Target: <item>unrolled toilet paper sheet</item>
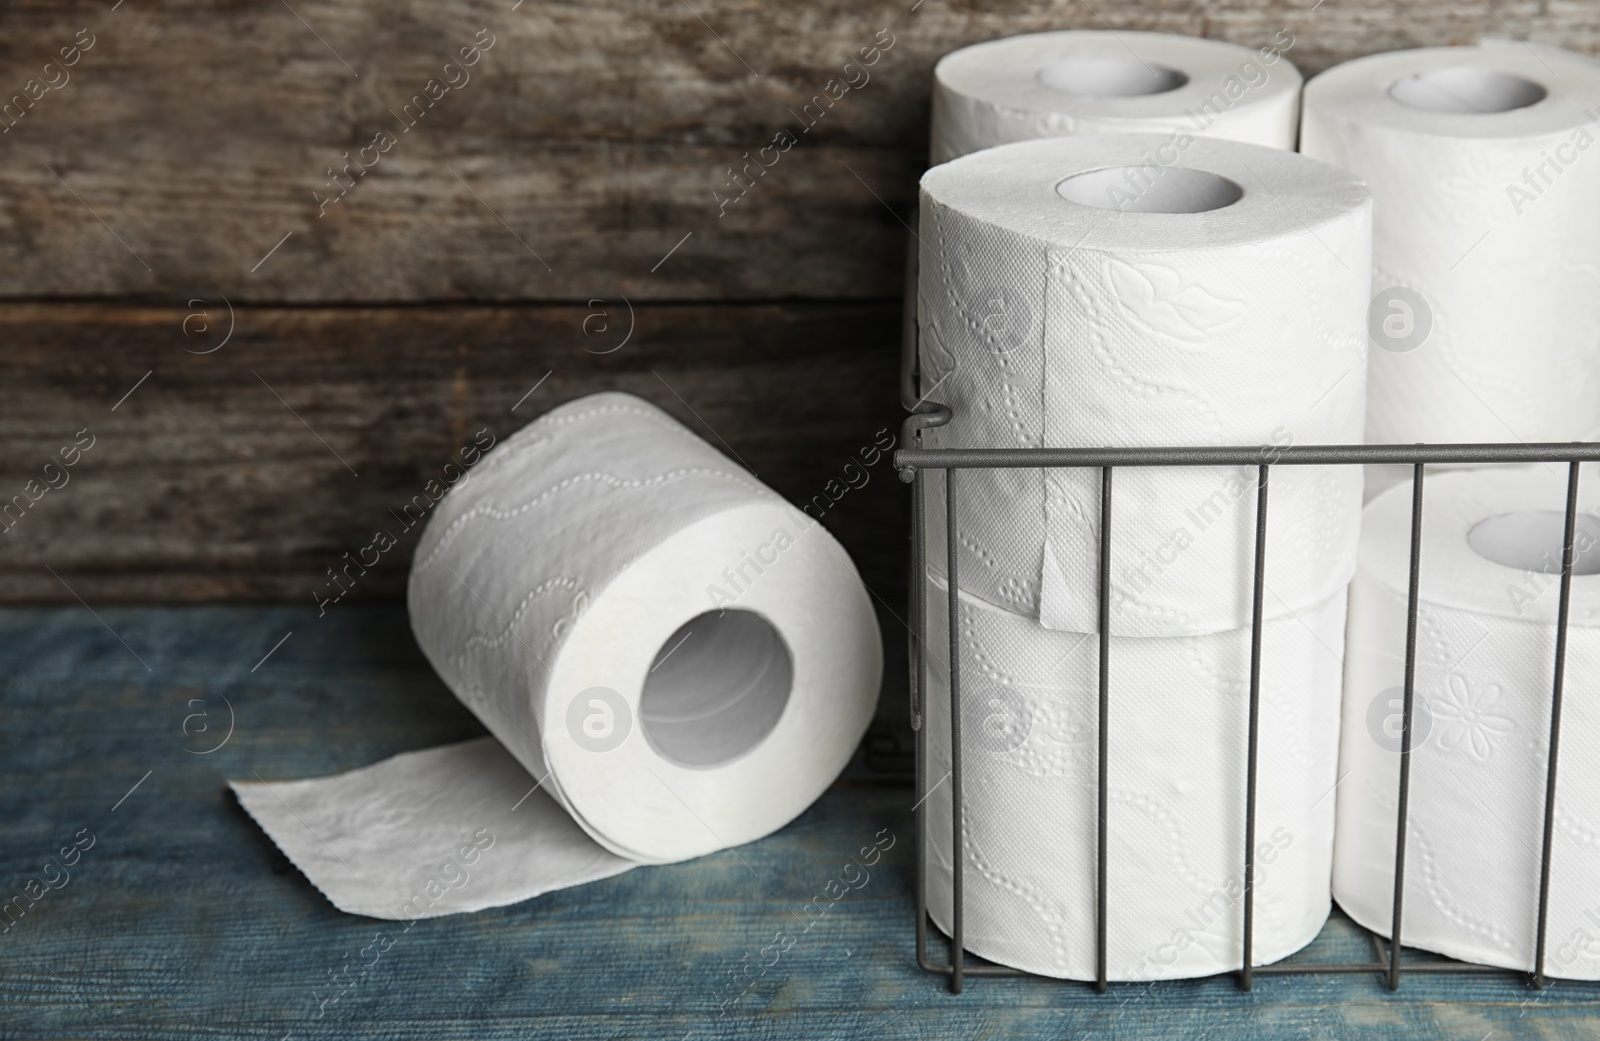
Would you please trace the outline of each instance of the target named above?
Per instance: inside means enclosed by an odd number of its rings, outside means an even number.
[[[241,801],[298,867],[342,909],[383,917],[417,917],[409,896],[433,878],[427,914],[498,905],[645,864],[687,859],[760,838],[795,818],[827,787],[852,754],[874,709],[881,671],[880,639],[872,606],[848,556],[825,530],[657,408],[624,394],[600,394],[555,409],[500,445],[439,503],[417,548],[408,593],[413,632],[443,681],[485,724],[495,739],[411,753],[345,775],[309,781],[234,782]]]
[[[1096,785],[1098,638],[1053,630],[962,594],[960,606],[963,805],[964,939],[971,952],[1006,965],[1061,978],[1095,978]],[[1187,637],[1112,639],[1110,652],[1108,914],[1108,973],[1112,980],[1199,977],[1238,968],[1242,958],[1242,908],[1250,630]],[[1281,959],[1315,938],[1329,910],[1344,600],[1343,592],[1308,610],[1263,627],[1254,950],[1258,964]],[[941,929],[952,928],[952,889],[950,756],[947,587],[931,578],[927,590],[931,639],[925,703],[928,747],[929,909]]]
[[[922,182],[919,314],[924,394],[952,406],[952,422],[924,435],[930,446],[954,448],[1260,445],[1262,463],[1287,444],[1359,443],[1364,419],[1370,199],[1354,176],[1295,154],[1223,141],[1196,140],[1164,171],[1140,181],[1142,157],[1158,144],[1145,135],[1025,142],[976,153],[929,170]],[[1256,468],[1118,469],[1113,493],[1113,633],[1160,637],[1240,628],[1251,622]],[[962,589],[1064,631],[1096,632],[1100,495],[1098,471],[993,469],[960,472],[958,490]],[[1320,604],[1345,585],[1354,567],[1362,475],[1352,467],[1293,467],[1273,471],[1268,516],[1268,618]],[[1175,189],[1167,202],[1182,203],[1189,180],[1196,212],[1139,212],[1145,193]],[[1064,185],[1126,165],[1135,174],[1092,186],[1086,203],[1063,195]],[[934,547],[943,544],[943,484],[934,480],[928,517]],[[1106,204],[1122,194],[1134,201],[1121,211]]]
[[[1565,466],[1549,470],[1457,472],[1428,478],[1425,484],[1403,932],[1403,943],[1470,961],[1528,971],[1533,969],[1559,582],[1559,567],[1565,499]],[[1398,486],[1366,507],[1359,570],[1351,588],[1334,890],[1340,905],[1359,923],[1387,937],[1391,929],[1410,540],[1411,488]],[[1551,876],[1546,972],[1557,977],[1600,980],[1600,696],[1600,516],[1600,486],[1593,482],[1581,501],[1580,566],[1573,580]],[[1492,518],[1504,518],[1498,544],[1512,566],[1486,558],[1469,541]]]
[[[331,778],[235,785],[241,804],[333,905],[349,913],[396,920],[422,919],[515,903],[550,891],[610,877],[639,865],[612,853],[595,842],[496,740],[484,738],[396,756]]]

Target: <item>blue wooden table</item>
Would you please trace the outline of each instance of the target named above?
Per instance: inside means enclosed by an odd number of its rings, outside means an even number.
[[[1185,1038],[1600,1038],[1600,986],[1564,984],[1540,992],[1509,978],[1412,977],[1392,996],[1371,975],[1261,978],[1248,994],[1226,979],[1114,987],[1102,997],[1079,983],[975,979],[959,997],[912,963],[910,787],[857,766],[798,821],[765,841],[691,863],[645,869],[498,910],[414,923],[383,923],[338,913],[276,851],[225,791],[226,778],[295,778],[341,771],[402,751],[478,735],[482,728],[444,689],[413,644],[402,610],[182,609],[0,610],[0,896],[13,911],[0,917],[0,1038],[556,1038]],[[896,841],[863,885],[817,914],[815,901],[853,853],[886,828]],[[1355,960],[1369,956],[1360,937],[1334,923],[1307,955]]]

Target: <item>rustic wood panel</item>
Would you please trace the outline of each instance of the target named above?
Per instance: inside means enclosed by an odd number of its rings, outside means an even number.
[[[1514,34],[1590,52],[1600,49],[1600,4],[1570,2],[1416,3],[1340,0],[1313,5],[1251,0],[1125,4],[889,2],[756,5],[744,0],[570,3],[498,0],[233,2],[48,4],[35,0],[0,13],[0,97],[14,97],[33,79],[66,81],[44,93],[0,140],[0,295],[131,296],[168,303],[193,294],[225,294],[236,302],[515,300],[572,301],[619,292],[639,300],[891,297],[897,293],[903,210],[925,153],[929,71],[940,53],[977,40],[1054,27],[1153,29],[1261,44],[1285,27],[1297,38],[1288,56],[1309,72],[1369,51]],[[783,129],[800,130],[797,113],[859,50],[893,40],[867,72],[872,78],[845,96],[722,217],[712,191],[727,191],[727,170]],[[322,217],[312,191],[328,194],[326,170],[388,130],[396,140]],[[411,129],[397,115],[483,29],[491,44]],[[45,74],[43,66],[85,28],[94,42],[69,69]]]
[[[319,575],[442,465],[469,424],[506,430],[557,400],[612,386],[643,393],[700,429],[689,405],[771,484],[797,501],[816,494],[857,447],[895,419],[893,357],[905,214],[925,152],[929,72],[940,53],[984,38],[1057,27],[1153,29],[1259,43],[1291,30],[1290,57],[1308,72],[1368,51],[1514,34],[1592,52],[1600,49],[1600,5],[1571,3],[1183,2],[1152,4],[882,2],[760,6],[744,1],[554,3],[537,0],[341,0],[47,3],[31,0],[0,15],[0,299],[6,350],[0,360],[0,502],[9,501],[80,428],[98,438],[64,488],[51,491],[0,539],[0,600],[69,599],[47,564],[90,600],[308,597]],[[873,584],[898,604],[905,517],[887,471],[833,509],[830,520]],[[585,300],[637,308],[638,335],[617,355],[585,354]],[[863,48],[879,48],[865,81],[802,133],[798,111]],[[726,171],[786,128],[799,140],[734,203]],[[366,147],[372,164],[334,204],[325,171]],[[405,552],[396,552],[358,593],[382,598],[398,593]],[[185,354],[215,344],[227,308],[236,309],[234,339],[217,354]],[[515,415],[507,410],[546,370],[551,378]],[[446,74],[445,63],[473,45],[476,63]],[[458,84],[425,107],[429,80]],[[113,413],[111,406],[147,372],[153,375]],[[380,130],[394,136],[384,152],[369,147]]]
[[[343,553],[362,546],[425,486],[480,427],[504,437],[559,402],[603,389],[621,389],[657,403],[796,503],[824,495],[823,521],[852,552],[869,584],[900,611],[908,502],[885,457],[840,495],[840,470],[886,428],[897,434],[897,303],[637,307],[630,336],[626,308],[616,301],[591,307],[242,308],[224,345],[227,309],[214,311],[204,332],[198,310],[63,304],[0,304],[0,501],[38,499],[0,520],[0,583],[4,599],[62,601],[263,598],[309,603]],[[351,597],[400,596],[418,526],[360,582]]]

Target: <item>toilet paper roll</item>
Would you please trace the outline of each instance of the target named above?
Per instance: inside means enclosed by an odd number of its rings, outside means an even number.
[[[749,842],[780,828],[810,805],[847,763],[873,712],[881,671],[880,636],[867,594],[847,554],[823,529],[657,408],[628,395],[607,393],[568,403],[532,423],[496,449],[439,503],[416,550],[408,592],[413,632],[440,676],[497,739],[413,753],[338,777],[291,783],[235,783],[241,802],[305,874],[342,909],[380,918],[418,917],[503,904],[645,863],[674,862]]]
[[[1294,149],[1302,77],[1283,54],[1295,41],[1285,29],[1263,47],[1253,48],[1202,38],[1139,32],[1060,31],[1023,35],[969,46],[943,56],[935,67],[931,143],[932,161],[937,164],[988,147],[1032,139],[1073,135],[1162,131],[1211,136],[1282,149]]]
[[[1297,154],[1223,141],[1189,139],[1181,148],[1147,135],[1029,141],[975,153],[926,172],[921,191],[919,318],[923,394],[953,407],[953,421],[924,435],[927,445],[956,448],[1259,445],[1266,463],[1286,444],[1359,443],[1364,413],[1370,198],[1354,176]],[[1247,468],[1121,469],[1113,478],[1113,633],[1143,637],[1212,632],[1250,625],[1257,468]],[[962,588],[998,606],[1037,618],[1049,629],[1097,631],[1100,473],[1082,470],[976,470],[963,473],[958,491]],[[1352,467],[1275,469],[1268,515],[1268,616],[1321,603],[1346,584],[1354,568],[1362,475]],[[934,478],[929,517],[935,547],[943,546],[943,486]]]
[[[1369,322],[1372,341],[1367,440],[1374,443],[1522,441],[1566,441],[1600,436],[1600,147],[1600,64],[1552,47],[1516,43],[1400,51],[1368,56],[1335,67],[1315,77],[1306,87],[1301,152],[1346,167],[1366,181],[1374,196],[1373,278]],[[1402,470],[1372,471],[1371,494],[1407,476]]]
[[[1530,971],[1534,965],[1551,698],[1566,490],[1565,467],[1519,471],[1489,470],[1431,476],[1425,482],[1402,943],[1478,963]],[[1407,485],[1386,491],[1365,508],[1359,571],[1351,587],[1334,886],[1339,904],[1360,924],[1386,937],[1391,930],[1412,495]],[[1581,498],[1566,661],[1558,785],[1551,865],[1546,972],[1557,977],[1600,980],[1600,650],[1600,486],[1591,485]]]
[[[962,594],[960,607],[963,798],[964,943],[970,952],[1000,963],[1060,978],[1093,979],[1096,971],[1096,899],[1098,639],[1090,635],[1056,632]],[[1250,630],[1178,638],[1112,639],[1109,656],[1108,977],[1117,980],[1193,977],[1237,969],[1241,966]],[[1344,593],[1298,615],[1263,625],[1253,961],[1260,965],[1287,956],[1316,937],[1329,911]],[[947,934],[951,928],[951,802],[949,740],[947,587],[930,579],[927,595],[932,638],[927,670],[929,911]]]

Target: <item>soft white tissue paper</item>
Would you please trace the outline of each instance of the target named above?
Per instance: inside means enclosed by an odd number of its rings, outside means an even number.
[[[461,894],[431,905],[434,914],[505,904],[645,863],[676,862],[751,841],[782,827],[809,806],[845,766],[871,719],[881,674],[880,636],[869,598],[848,555],[825,530],[653,405],[610,392],[571,402],[538,419],[497,448],[438,504],[415,553],[408,594],[413,632],[442,679],[498,739],[409,754],[349,774],[304,782],[233,783],[247,809],[302,871],[342,909],[378,917],[416,917],[415,908],[393,902],[485,827],[497,844]]]
[[[964,595],[960,599],[963,798],[964,943],[975,955],[1037,973],[1071,979],[1094,979],[1097,799],[1098,636],[1051,631]],[[1112,638],[1110,651],[1108,911],[1108,977],[1117,980],[1195,977],[1236,969],[1241,965],[1250,630],[1172,638]],[[1254,963],[1282,959],[1315,938],[1327,916],[1333,838],[1344,599],[1342,590],[1317,607],[1263,625],[1260,716]],[[952,921],[947,588],[933,579],[927,588],[931,642],[924,713],[928,735],[929,911],[947,933]]]
[[[984,148],[1036,138],[1144,131],[1205,135],[1283,149],[1294,149],[1302,76],[1282,53],[1294,44],[1294,37],[1285,30],[1256,48],[1196,37],[1140,32],[1058,31],[1011,37],[969,46],[943,56],[935,67],[931,143],[932,161],[937,164]]]
[[[1543,45],[1497,43],[1389,52],[1356,59],[1317,75],[1305,88],[1301,152],[1348,168],[1366,181],[1374,196],[1372,328],[1367,439],[1371,443],[1565,441],[1600,437],[1600,147],[1600,66],[1591,59]],[[1369,475],[1369,497],[1407,475],[1403,467],[1386,467]]]
[[[553,890],[609,877],[637,866],[637,862],[614,855],[592,840],[496,740],[483,738],[401,755],[333,777],[310,780],[233,784],[242,804],[305,875],[342,911],[379,918],[422,919],[513,903]]]
[[[1478,963],[1531,971],[1534,959],[1550,714],[1566,489],[1566,466],[1527,470],[1459,472],[1426,477],[1416,657],[1414,723],[1402,943]],[[1336,899],[1355,921],[1386,937],[1391,929],[1412,490],[1401,485],[1378,496],[1365,508],[1359,570],[1351,588],[1334,885]],[[1600,484],[1588,467],[1580,487],[1579,554],[1572,583],[1545,970],[1561,978],[1600,980],[1600,516]]]
[[[925,433],[926,445],[955,448],[1260,445],[1264,463],[1289,444],[1360,443],[1364,414],[1371,197],[1351,174],[1293,153],[1199,138],[1180,151],[1149,135],[1035,140],[975,153],[927,171],[921,185],[919,320],[924,395],[953,407],[953,422]],[[1239,628],[1251,622],[1257,468],[1119,469],[1113,489],[1113,633],[1161,637]],[[1097,632],[1100,473],[1080,470],[963,470],[958,478],[961,588],[998,606],[1040,619],[1047,628]],[[1361,487],[1358,468],[1284,466],[1272,471],[1268,517],[1268,617],[1321,603],[1347,583],[1354,567]],[[942,570],[945,505],[937,476],[929,500],[930,560]],[[1224,201],[1204,213],[1169,211]],[[1155,153],[1172,167],[1141,167]]]

